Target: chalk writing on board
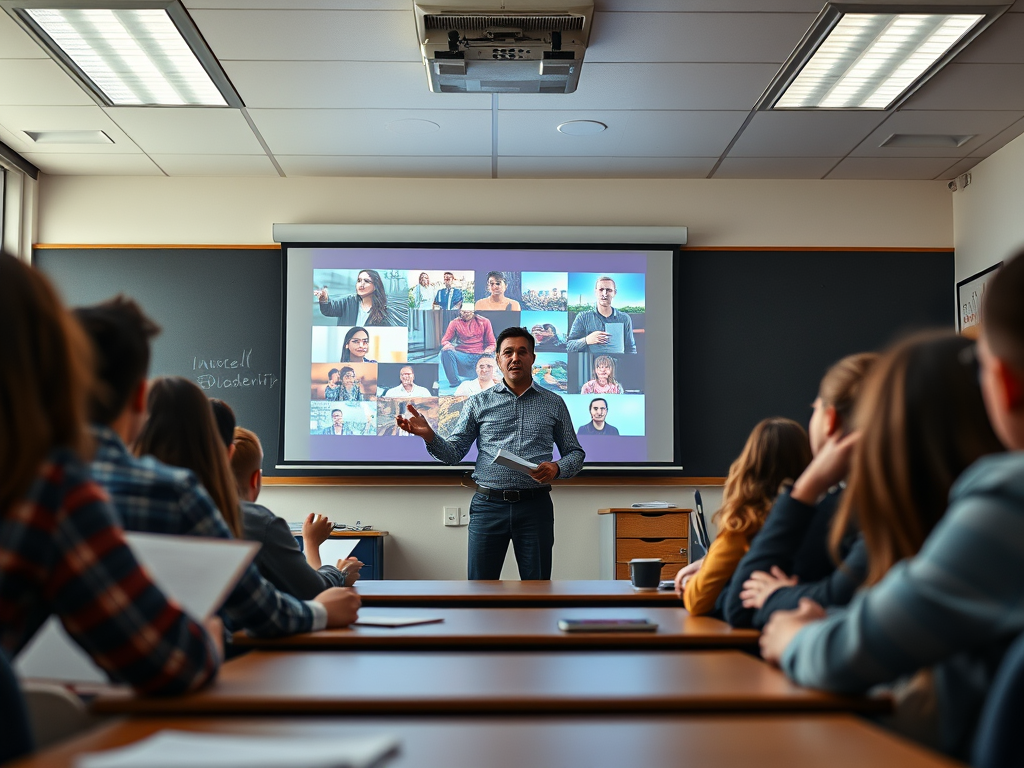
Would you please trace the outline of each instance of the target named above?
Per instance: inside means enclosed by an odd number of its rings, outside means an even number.
[[[274,372],[256,371],[251,366],[252,349],[242,349],[240,356],[233,356],[212,358],[193,356],[193,371],[212,371],[196,375],[196,381],[203,390],[235,388],[273,388],[280,380]]]

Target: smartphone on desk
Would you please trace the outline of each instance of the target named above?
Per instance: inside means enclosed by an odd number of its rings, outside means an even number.
[[[674,591],[675,587],[675,580],[663,580],[659,582],[658,590],[667,591]]]
[[[557,626],[563,632],[655,632],[658,628],[658,624],[648,619],[560,619]]]

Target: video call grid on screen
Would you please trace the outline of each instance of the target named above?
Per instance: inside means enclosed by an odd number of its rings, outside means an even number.
[[[537,338],[534,384],[562,396],[590,466],[661,468],[672,463],[674,457],[672,306],[672,249],[659,249],[455,247],[364,247],[285,245],[286,281],[283,467],[300,463],[314,468],[393,467],[425,466],[442,468],[426,451],[421,440],[399,430],[394,417],[412,404],[441,436],[451,436],[465,402],[501,376],[490,348],[503,328],[524,327]],[[377,296],[369,311],[361,310],[361,295]],[[471,464],[477,456],[474,445],[463,464]]]

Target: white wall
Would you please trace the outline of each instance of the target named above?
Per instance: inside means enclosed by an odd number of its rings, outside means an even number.
[[[38,242],[50,244],[259,244],[272,242],[272,223],[459,224],[689,226],[691,247],[906,247],[947,248],[953,245],[951,196],[943,182],[665,180],[587,180],[263,179],[92,177],[42,177],[39,194]],[[369,523],[392,534],[386,542],[386,575],[390,578],[464,578],[467,529],[442,526],[442,506],[468,506],[470,495],[464,488],[280,487],[265,488],[261,501],[283,517],[297,521],[310,511],[321,511],[340,521]],[[555,578],[589,579],[601,576],[601,551],[609,541],[596,509],[661,498],[683,506],[692,506],[692,487],[561,487],[555,490],[556,517]],[[708,515],[721,503],[720,487],[702,490]],[[506,562],[503,578],[517,578],[511,557]]]
[[[956,257],[956,281],[962,280],[1012,255],[1024,247],[1024,216],[1021,211],[1024,198],[1024,136],[1018,138],[970,170],[972,180],[969,186],[952,194]]]

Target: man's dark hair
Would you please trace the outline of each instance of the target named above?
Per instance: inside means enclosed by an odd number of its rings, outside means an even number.
[[[340,373],[339,369],[335,368],[333,368],[329,370],[327,378],[328,378],[328,382],[330,380],[332,376],[336,373]]]
[[[504,340],[510,338],[523,338],[527,339],[530,352],[534,354],[535,340],[531,333],[525,327],[508,327],[501,331],[496,340],[496,353],[500,353],[502,346]]]
[[[1024,250],[1004,264],[986,284],[983,303],[982,320],[982,330],[994,354],[1003,359],[1019,371],[1024,371],[1024,290]]]
[[[93,422],[102,425],[110,425],[122,413],[132,394],[147,376],[150,360],[150,340],[160,332],[159,326],[146,316],[135,301],[123,295],[119,295],[96,306],[77,308],[74,312],[93,344],[96,355],[96,386],[90,406],[90,417]]]
[[[597,397],[592,399],[588,407],[588,411],[592,407],[594,403],[599,401],[604,402],[607,410],[608,406],[608,403],[606,399],[602,397]]]
[[[215,420],[218,433],[226,448],[230,448],[234,441],[234,433],[237,422],[233,411],[227,403],[218,398],[210,398],[210,402]]]
[[[443,273],[443,276],[450,276],[454,279],[455,275],[451,272],[447,271]]]
[[[340,409],[336,408],[331,411],[332,418],[335,413],[342,413],[344,412]]]

